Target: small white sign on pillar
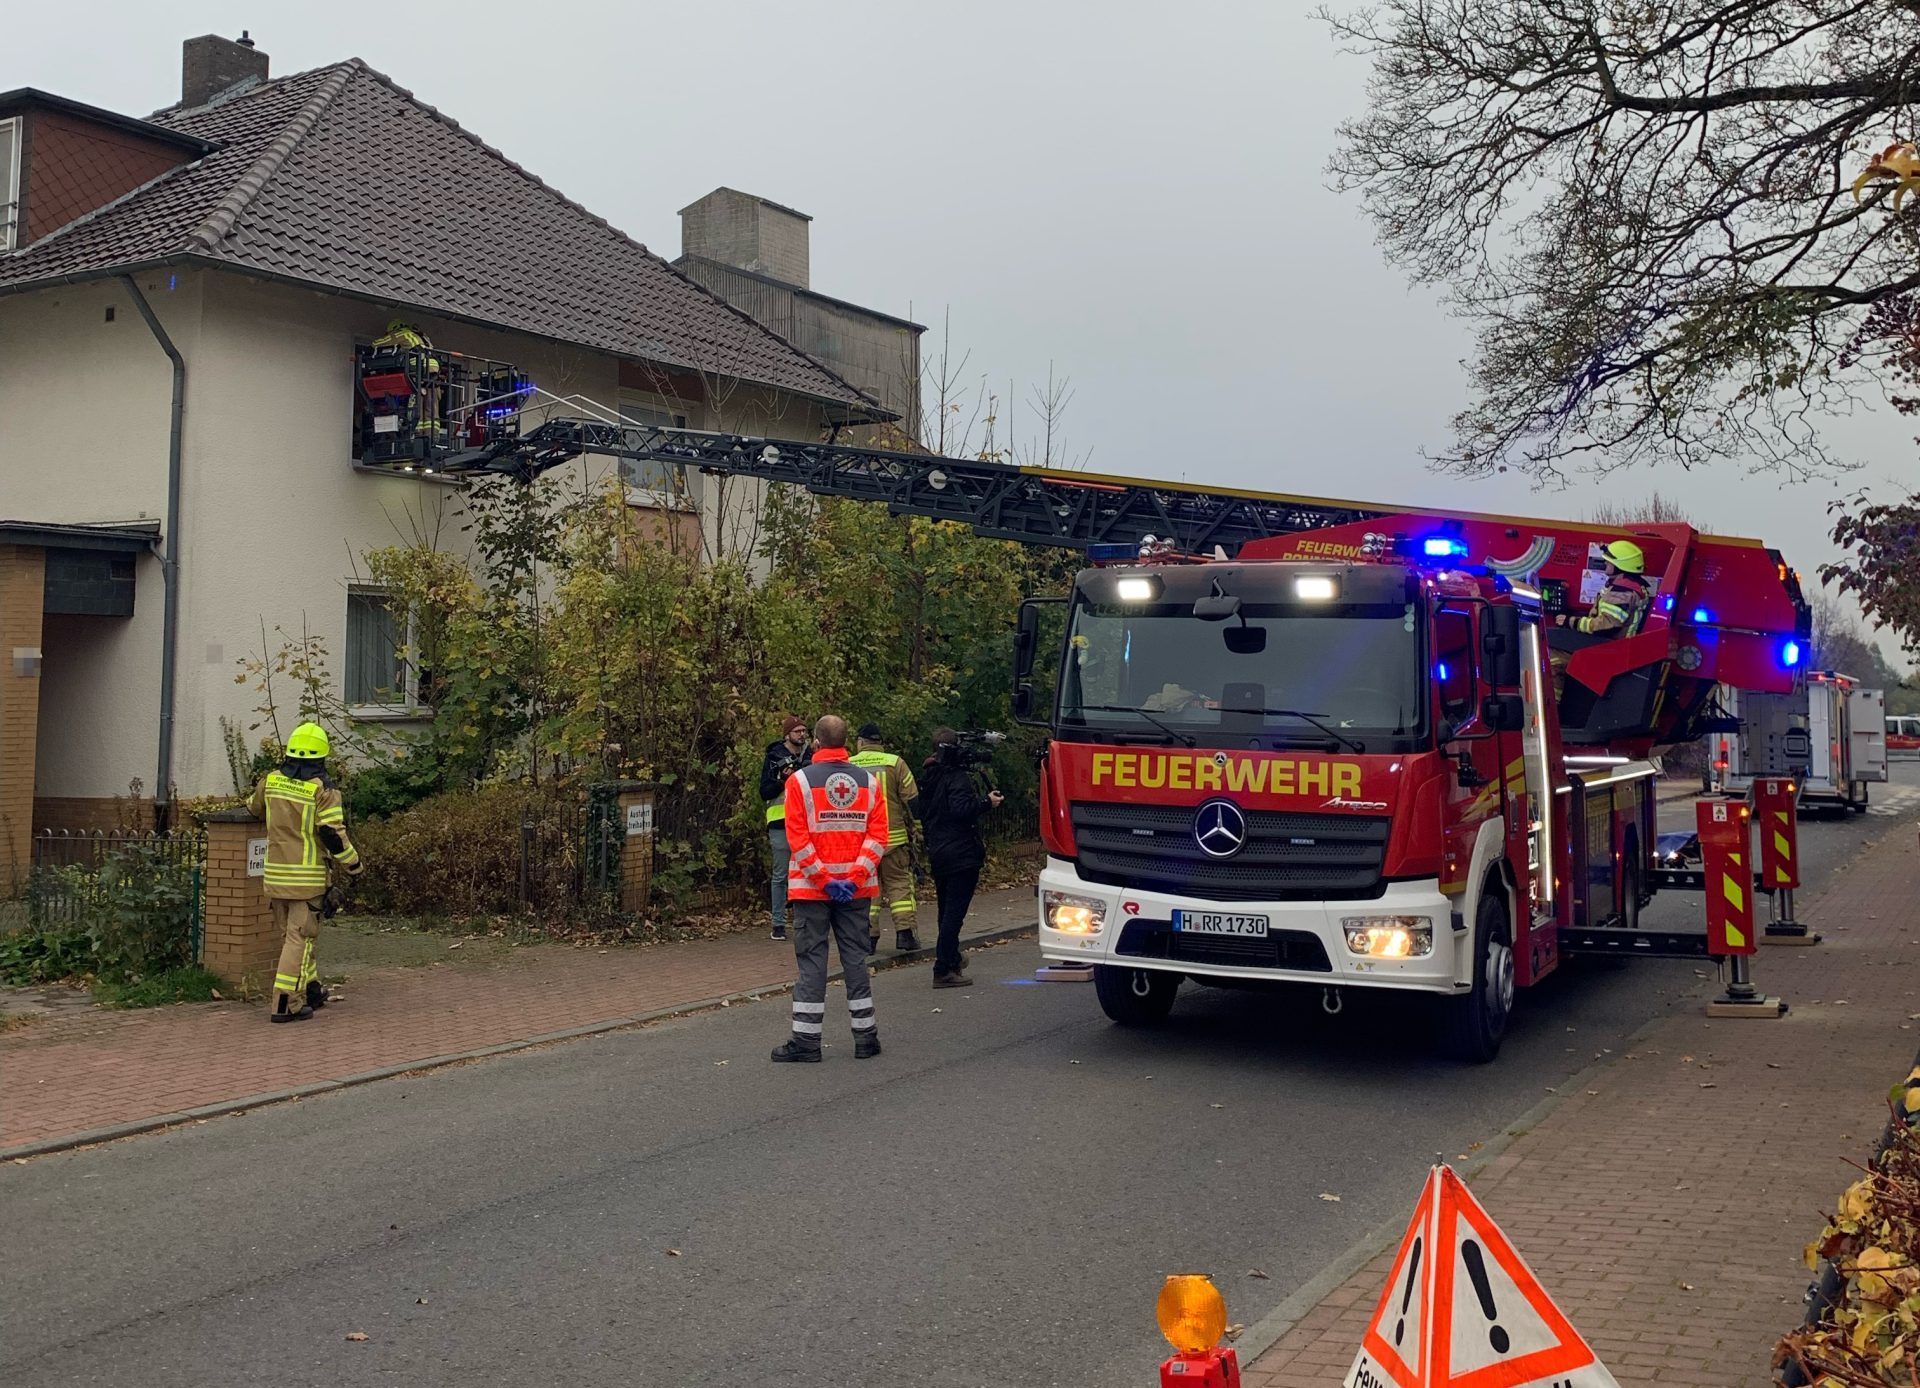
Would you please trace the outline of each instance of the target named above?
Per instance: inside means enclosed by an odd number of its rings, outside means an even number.
[[[251,877],[264,877],[265,873],[268,840],[264,838],[255,838],[248,840],[247,875]]]
[[[641,802],[629,805],[626,809],[626,825],[625,832],[627,837],[650,836],[654,827],[653,806],[651,800]]]

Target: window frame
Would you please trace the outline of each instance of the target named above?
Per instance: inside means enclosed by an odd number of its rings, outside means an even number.
[[[0,187],[0,255],[10,254],[20,246],[19,211],[21,164],[24,147],[24,119],[18,116],[0,118],[0,146],[8,151],[7,178]]]
[[[390,702],[366,703],[351,699],[344,651],[341,668],[341,695],[349,716],[358,721],[406,721],[433,717],[434,709],[418,698],[419,671],[412,655],[395,652],[402,685],[400,697]],[[346,628],[346,649],[350,651],[353,640],[352,615],[355,597],[380,597],[388,599],[389,611],[394,611],[392,590],[384,585],[356,581],[347,584]],[[402,635],[402,650],[418,655],[419,625],[416,613],[410,608],[405,611]]]
[[[693,421],[692,407],[685,402],[648,392],[622,388],[617,392],[615,409],[623,423],[678,428],[698,428]],[[661,464],[673,468],[677,486],[665,491],[629,480],[626,469],[632,460],[621,459],[618,465],[628,505],[658,510],[694,513],[699,510],[697,480],[682,466]],[[657,420],[631,417],[630,412],[665,416],[670,423],[662,424]]]

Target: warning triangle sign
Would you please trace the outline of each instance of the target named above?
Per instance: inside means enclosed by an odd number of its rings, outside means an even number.
[[[1346,1379],[1346,1388],[1421,1388],[1426,1382],[1423,1350],[1432,1272],[1433,1218],[1439,1186],[1439,1171],[1436,1167],[1425,1186],[1394,1261],[1383,1295],[1363,1337],[1362,1349]]]
[[[1383,1295],[1345,1382],[1347,1388],[1619,1388],[1615,1380],[1549,1296],[1514,1247],[1449,1166],[1435,1167],[1421,1196]]]

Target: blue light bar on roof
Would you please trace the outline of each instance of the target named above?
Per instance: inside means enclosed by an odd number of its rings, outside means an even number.
[[[1710,610],[1704,607],[1696,607],[1691,614],[1691,620],[1697,624],[1710,624],[1713,620],[1713,615]]]
[[[1466,555],[1466,544],[1454,536],[1428,536],[1423,542],[1423,553],[1429,557],[1454,557]]]
[[[1089,560],[1094,565],[1110,563],[1135,561],[1140,557],[1140,553],[1138,544],[1120,543],[1089,545],[1087,552]]]

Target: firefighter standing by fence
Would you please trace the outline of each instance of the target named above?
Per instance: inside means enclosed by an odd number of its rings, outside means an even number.
[[[878,952],[883,909],[891,914],[895,928],[895,948],[903,952],[919,949],[915,933],[917,906],[909,836],[910,806],[920,794],[911,771],[903,758],[885,749],[882,730],[871,722],[858,729],[858,749],[850,759],[853,764],[868,769],[883,786],[889,825],[888,847],[879,868],[879,891],[873,903],[871,922],[871,949]]]
[[[792,1036],[770,1056],[776,1062],[819,1062],[825,1010],[829,934],[839,951],[857,1060],[880,1054],[868,962],[870,939],[867,904],[878,894],[878,870],[888,842],[887,802],[876,777],[868,769],[851,764],[846,750],[847,724],[835,715],[824,715],[816,722],[814,760],[786,780],[785,822],[791,857],[788,895],[798,973],[792,1000]]]
[[[326,991],[318,981],[313,949],[329,890],[331,865],[336,862],[350,874],[358,874],[363,864],[347,834],[341,794],[324,772],[331,745],[324,730],[314,722],[299,725],[289,737],[281,765],[260,780],[247,803],[251,812],[266,822],[268,839],[263,882],[282,941],[272,996],[271,1021],[281,1023],[305,1019],[326,1002]]]

